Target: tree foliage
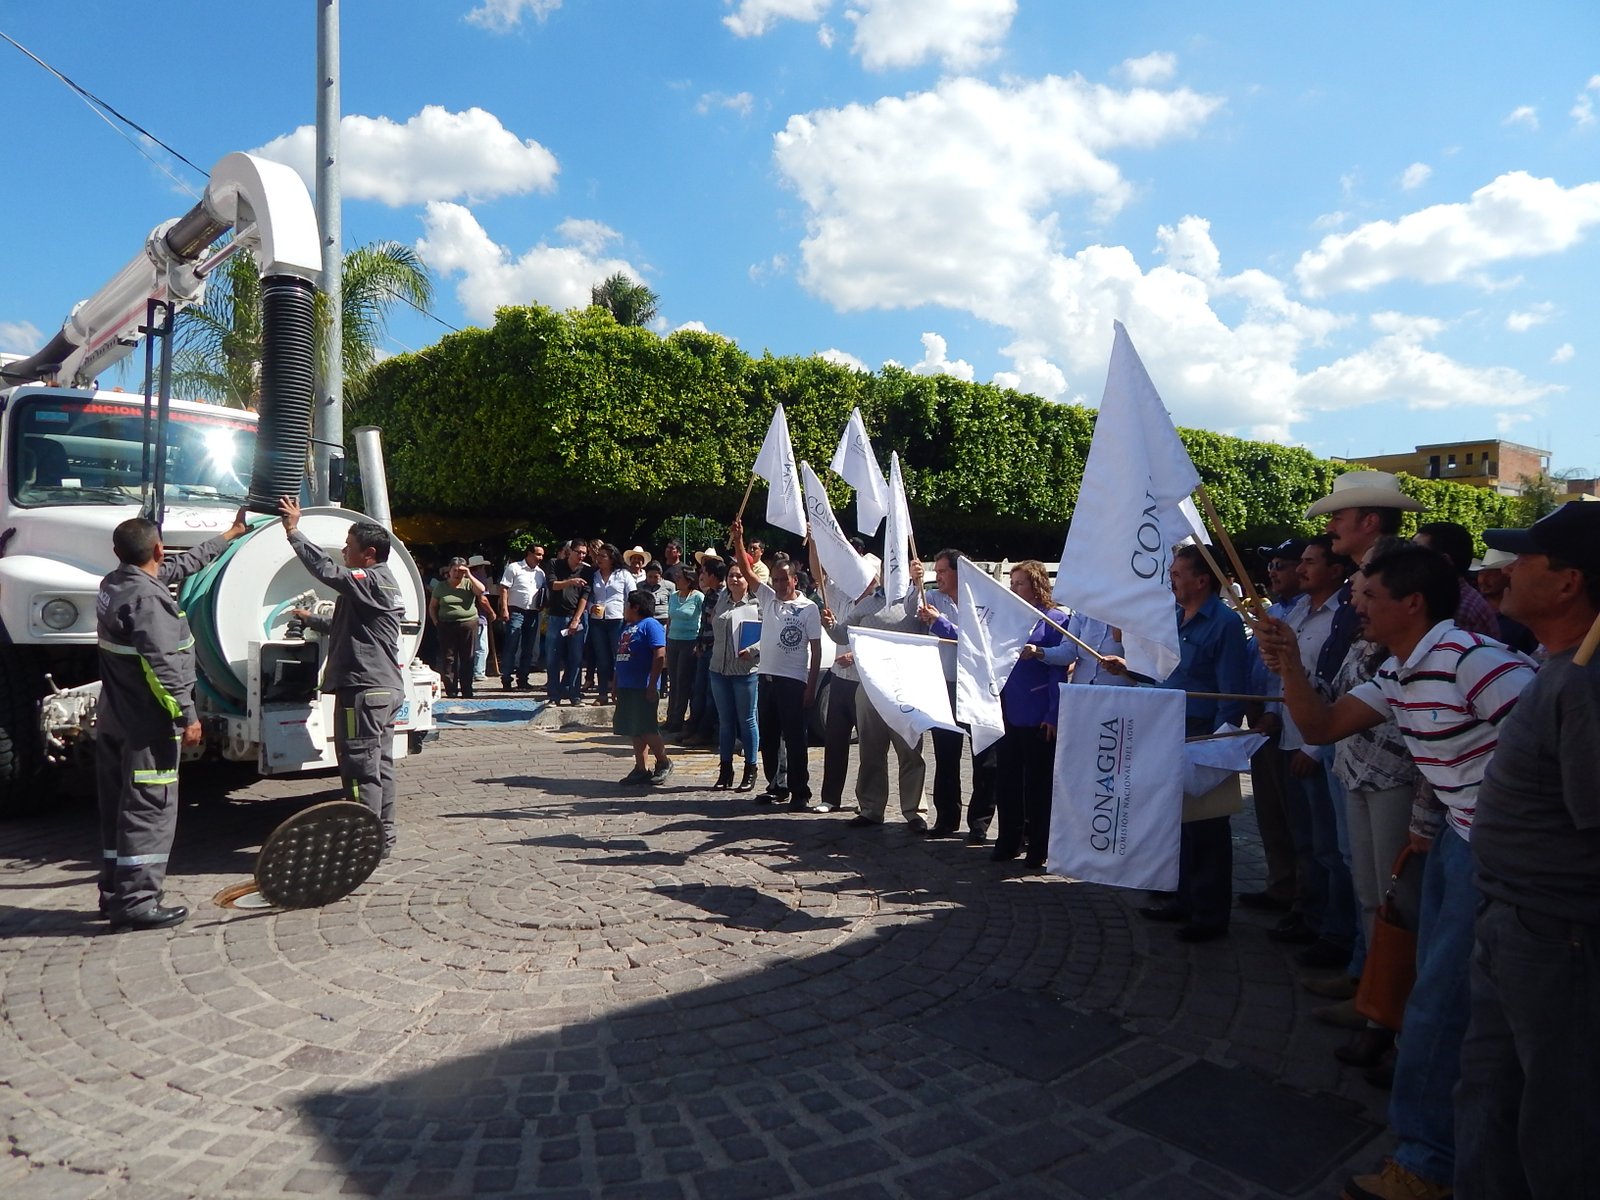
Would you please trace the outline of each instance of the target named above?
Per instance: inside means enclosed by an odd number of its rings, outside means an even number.
[[[658,310],[658,295],[649,288],[620,271],[591,288],[591,304],[607,311],[619,325],[643,326],[656,318]]]
[[[384,428],[395,511],[521,515],[551,528],[604,532],[615,540],[647,539],[672,514],[704,514],[727,520],[737,508],[757,449],[777,403],[784,405],[798,459],[809,460],[827,482],[836,511],[849,507],[850,490],[825,470],[851,409],[859,406],[880,457],[899,451],[921,552],[953,544],[978,557],[1057,556],[1093,435],[1094,411],[946,376],[920,376],[893,366],[873,375],[813,357],[751,357],[719,335],[683,330],[666,337],[617,322],[599,308],[559,313],[539,307],[501,308],[492,327],[449,335],[422,355],[399,356],[374,367],[367,395],[351,406],[346,428],[369,423]],[[1184,429],[1182,436],[1227,528],[1240,544],[1267,544],[1318,529],[1302,515],[1348,465],[1319,460],[1305,450]],[[1463,485],[1402,477],[1402,487],[1428,504],[1427,519],[1458,520],[1474,531],[1512,523],[1509,499]],[[764,523],[766,488],[758,482],[747,510],[752,524]]]

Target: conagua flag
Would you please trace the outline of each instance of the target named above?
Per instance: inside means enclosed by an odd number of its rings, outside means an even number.
[[[784,408],[778,404],[752,468],[752,473],[768,481],[769,489],[766,513],[768,522],[792,532],[801,537],[806,536],[805,507]]]
[[[835,517],[821,481],[807,462],[801,462],[800,467],[804,484],[805,512],[809,520],[809,535],[815,547],[819,563],[835,586],[852,599],[859,597],[874,583],[875,573],[872,567],[851,545]]]
[[[1004,731],[1000,694],[1018,660],[1021,648],[1026,643],[1042,614],[963,556],[958,562],[957,719],[970,726],[974,753],[979,753],[998,740]]]
[[[1080,880],[1113,886],[1164,891],[1177,889],[1185,755],[1185,693],[1175,689],[1065,685],[1061,686],[1047,868],[1054,873]]]
[[[925,635],[852,626],[848,634],[861,687],[887,726],[907,743],[913,744],[929,728],[957,730],[945,685],[938,640]]]
[[[907,501],[897,453],[892,453],[890,474],[888,482],[888,506],[884,538],[883,571],[883,585],[886,598],[895,602],[904,597],[918,581],[911,577],[909,547],[912,532]]]
[[[844,432],[830,464],[830,469],[842,477],[855,489],[858,532],[867,536],[874,535],[884,518],[888,502],[888,484],[872,450],[859,409],[855,408],[851,413]]]
[[[1180,662],[1178,633],[1168,575],[1172,547],[1193,531],[1178,506],[1199,485],[1200,479],[1123,325],[1117,321],[1108,377],[1074,512],[1059,564],[1054,596],[1059,603],[1123,630],[1126,659],[1133,672],[1164,680]]]

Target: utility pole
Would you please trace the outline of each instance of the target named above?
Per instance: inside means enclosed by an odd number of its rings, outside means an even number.
[[[313,464],[311,499],[314,504],[330,503],[329,478],[331,465],[336,458],[343,466],[342,261],[342,235],[339,138],[341,114],[340,85],[339,0],[315,0],[318,10],[316,84],[315,190],[317,219],[322,239],[322,287],[330,315],[324,360],[321,364],[313,418]]]

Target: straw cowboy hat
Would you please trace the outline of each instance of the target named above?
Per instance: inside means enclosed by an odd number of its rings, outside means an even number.
[[[1401,493],[1395,474],[1375,471],[1353,471],[1340,475],[1335,479],[1332,493],[1312,504],[1305,513],[1307,519],[1349,508],[1392,508],[1408,511],[1423,511],[1425,504]]]
[[[636,546],[624,552],[622,556],[624,562],[630,564],[635,562],[644,563],[649,561],[649,555],[642,546],[636,545]]]
[[[467,560],[466,565],[470,568],[474,568],[482,566],[489,566],[491,565],[488,559],[481,555],[473,555]]]
[[[703,565],[707,560],[721,561],[723,559],[715,547],[707,547],[705,550],[694,552],[693,557],[697,564]]]
[[[1516,555],[1507,551],[1491,548],[1485,552],[1481,559],[1473,559],[1468,571],[1475,572],[1490,569],[1502,569],[1516,560]]]

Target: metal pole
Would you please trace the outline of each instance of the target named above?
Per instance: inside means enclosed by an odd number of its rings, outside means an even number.
[[[341,118],[339,25],[339,0],[318,0],[315,180],[317,218],[322,237],[322,288],[327,304],[329,317],[320,382],[313,414],[314,466],[311,483],[312,500],[317,504],[329,503],[328,481],[331,457],[341,455],[344,440],[342,404],[343,375],[342,354],[342,239],[339,128]]]
[[[392,532],[392,521],[380,430],[373,426],[361,426],[354,430],[355,447],[362,480],[365,508],[368,517]]]

